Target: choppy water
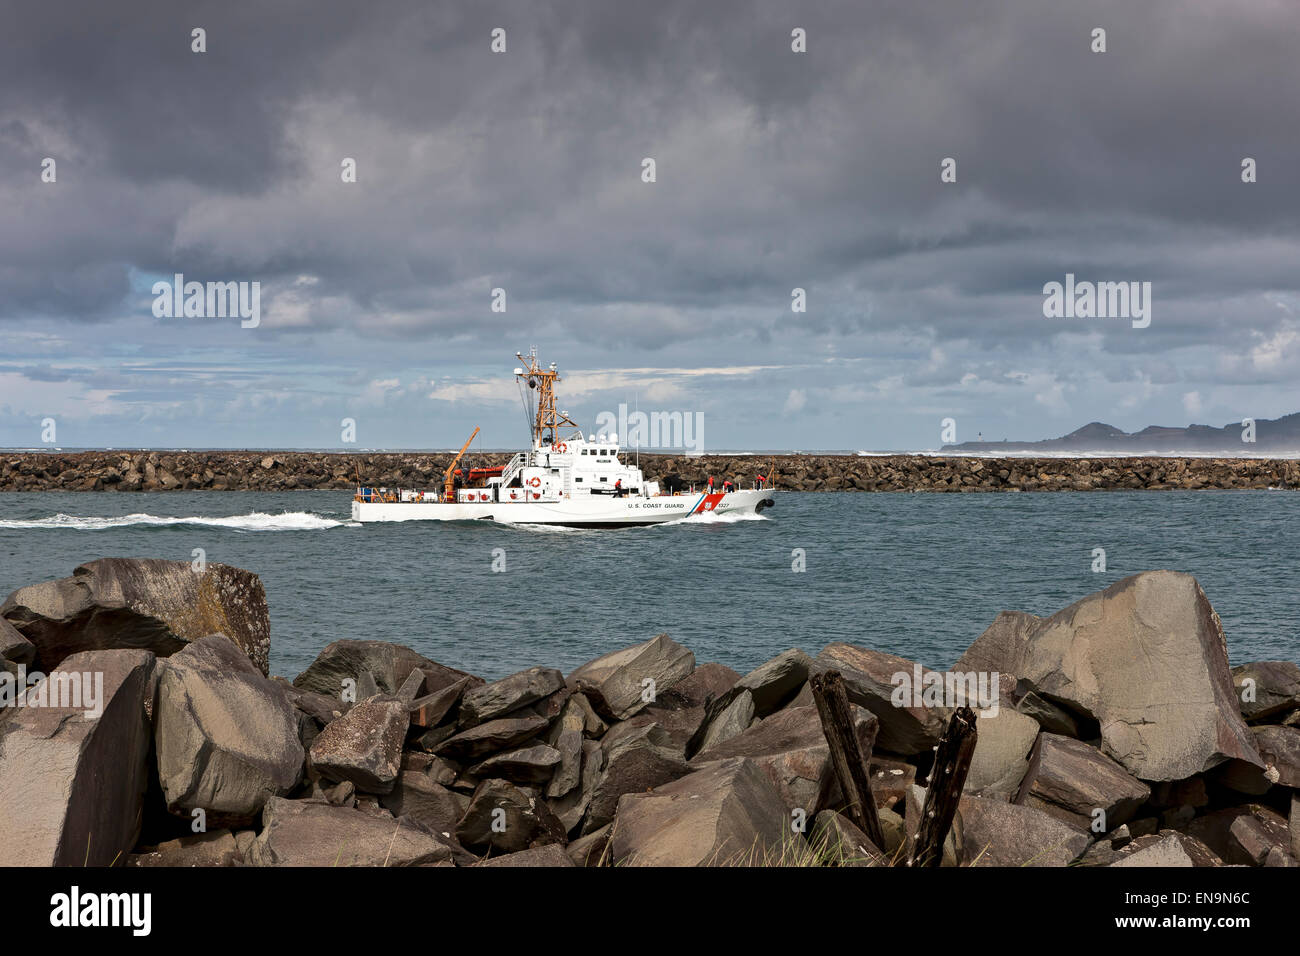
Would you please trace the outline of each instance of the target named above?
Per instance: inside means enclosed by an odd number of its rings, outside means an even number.
[[[154,494],[22,493],[0,494],[0,594],[34,581],[66,576],[81,562],[110,555],[191,560],[192,549],[203,548],[208,559],[257,571],[266,586],[272,622],[272,672],[292,678],[332,639],[367,638],[402,642],[438,661],[494,679],[536,663],[568,670],[597,655],[666,631],[694,651],[699,661],[716,660],[743,671],[793,645],[814,653],[830,641],[845,640],[947,668],[1003,608],[1048,614],[1136,570],[1166,568],[1195,573],[1222,618],[1233,663],[1263,659],[1300,660],[1300,561],[1300,494],[1276,490],[1025,494],[780,494],[776,509],[752,520],[691,519],[665,526],[608,531],[505,527],[483,523],[358,525],[349,520],[350,492],[185,492]],[[1091,572],[1095,547],[1106,549],[1107,572]],[[495,549],[503,549],[506,571],[492,572]],[[804,549],[806,571],[793,572],[795,549]]]

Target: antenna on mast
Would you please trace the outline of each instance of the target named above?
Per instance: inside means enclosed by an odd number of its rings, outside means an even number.
[[[517,352],[516,356],[524,366],[515,370],[516,377],[531,389],[537,391],[536,414],[532,426],[532,438],[534,445],[540,443],[544,433],[549,431],[549,444],[554,445],[556,441],[556,429],[563,426],[578,427],[564,412],[557,411],[555,399],[555,384],[561,380],[555,363],[551,363],[549,369],[543,369],[538,362],[534,345],[527,357]]]

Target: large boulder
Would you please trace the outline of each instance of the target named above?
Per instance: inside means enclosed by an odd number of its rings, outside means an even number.
[[[450,737],[434,748],[437,755],[461,761],[476,761],[496,752],[515,746],[539,734],[548,727],[549,721],[544,717],[535,714],[519,717],[509,717],[492,720]]]
[[[666,746],[665,736],[655,725],[631,726],[621,733],[611,731],[602,741],[601,775],[594,788],[583,829],[585,835],[612,821],[620,798],[627,793],[644,792],[687,774],[691,768],[677,753]]]
[[[1031,806],[1087,831],[1092,829],[1098,810],[1103,812],[1102,831],[1108,831],[1128,821],[1151,794],[1150,788],[1126,772],[1123,767],[1086,743],[1070,738],[1043,732],[1038,737],[1014,802]]]
[[[518,787],[504,780],[488,779],[482,781],[476,789],[471,802],[457,828],[456,836],[464,846],[479,852],[489,852],[494,855],[516,852],[553,843],[563,844],[568,840],[565,828],[536,790]]]
[[[565,686],[565,680],[561,671],[551,668],[533,667],[497,681],[468,690],[461,699],[459,725],[468,728],[505,715],[548,697]]]
[[[584,740],[582,744],[580,777],[577,785],[561,796],[551,801],[551,808],[564,827],[566,833],[572,833],[579,827],[589,808],[602,774],[604,755],[600,742],[593,740]]]
[[[263,813],[263,829],[248,851],[246,863],[261,866],[326,867],[349,866],[406,866],[426,864],[452,864],[452,849],[426,826],[408,817],[394,818],[386,813],[305,800],[289,800],[277,797],[268,800]]]
[[[977,738],[965,785],[965,792],[1013,794],[1017,791],[1028,767],[1029,757],[1040,730],[1037,720],[1009,708],[1000,706],[994,714],[991,709],[980,711],[977,726]]]
[[[408,647],[383,641],[344,639],[327,645],[308,668],[292,680],[295,687],[340,699],[346,689],[362,688],[353,699],[360,700],[378,693],[396,696],[413,670],[420,669],[425,675],[423,692],[427,696],[468,678],[467,688],[482,685],[482,679],[431,661]],[[374,685],[373,693],[364,692],[370,682]]]
[[[1228,865],[1262,866],[1270,852],[1276,849],[1287,856],[1291,856],[1291,836],[1287,819],[1272,809],[1260,804],[1249,804],[1220,810],[1197,818],[1186,827],[1187,833],[1199,839]]]
[[[659,695],[692,673],[695,666],[694,654],[675,642],[666,634],[660,634],[647,642],[607,654],[583,665],[569,675],[568,686],[584,691],[599,714],[607,718],[626,719],[656,700]]]
[[[155,658],[150,652],[135,650],[100,650],[66,656],[61,667],[24,693],[20,704],[0,726],[0,866],[108,866],[129,853],[138,838],[144,795],[147,789],[150,730],[148,711],[153,701]]]
[[[748,758],[737,757],[717,762],[648,793],[629,793],[620,798],[609,847],[612,865],[637,866],[690,866],[764,863],[779,856],[790,833],[790,813],[766,775]]]
[[[1219,619],[1194,577],[1165,570],[1134,575],[1083,599],[1033,627],[1022,675],[1036,692],[1098,721],[1105,751],[1142,780],[1160,781],[1186,778],[1233,758],[1259,764],[1252,736],[1241,717],[1228,666],[1225,640]]]
[[[1010,693],[1022,671],[1027,657],[1029,635],[1041,619],[1034,615],[1017,611],[1002,611],[994,621],[968,648],[954,665],[953,671],[999,674],[1004,706],[1009,703]]]
[[[1250,722],[1280,717],[1300,708],[1300,665],[1287,661],[1251,662],[1231,669],[1232,679],[1243,717]]]
[[[985,867],[1002,866],[1066,866],[1078,857],[1090,844],[1090,835],[1034,807],[1008,803],[996,798],[967,795],[962,797],[959,807],[962,823],[961,865]]]
[[[521,785],[542,786],[548,785],[561,759],[561,754],[557,749],[545,744],[536,743],[529,746],[494,755],[468,768],[467,772],[479,778],[498,777]]]
[[[936,746],[945,729],[952,710],[942,706],[915,705],[913,694],[906,694],[905,706],[896,706],[892,698],[896,690],[910,688],[919,669],[923,680],[932,672],[904,658],[843,643],[832,643],[822,650],[814,661],[813,670],[817,672],[836,670],[842,674],[849,700],[876,714],[880,724],[876,745],[887,752],[908,756],[924,753]]]
[[[1138,838],[1128,845],[1111,866],[1120,867],[1134,867],[1187,868],[1199,866],[1220,866],[1222,862],[1197,839],[1176,831],[1166,830],[1156,834]]]
[[[758,722],[743,732],[697,754],[691,761],[692,767],[702,767],[712,762],[742,756],[748,758],[767,775],[788,809],[803,809],[809,818],[826,807],[834,787],[834,776],[828,747],[817,711],[815,707],[788,707]],[[870,757],[878,727],[878,719],[864,708],[854,707],[855,724],[864,757]]]
[[[560,844],[548,844],[543,846],[489,858],[475,865],[484,867],[569,868],[577,866]]]
[[[149,650],[160,657],[167,657],[191,642],[213,633],[225,633],[265,676],[269,669],[270,625],[264,588],[257,574],[224,564],[209,564],[199,572],[189,563],[151,559],[104,558],[78,566],[71,577],[26,586],[11,593],[0,609],[0,613],[35,646],[41,668],[49,672],[71,653],[98,649],[129,648]]]
[[[286,795],[300,780],[305,755],[298,736],[298,717],[286,694],[273,682],[265,677],[228,637],[217,633],[194,641],[159,665],[158,699],[154,717],[158,775],[169,811],[188,816],[195,808],[204,810],[209,824],[240,825],[255,822],[269,797]]]
[[[755,715],[762,718],[787,705],[792,700],[807,681],[813,665],[812,659],[800,649],[794,648],[785,651],[756,668],[738,680],[734,686],[748,690],[753,698]]]
[[[324,728],[311,744],[309,766],[325,779],[337,782],[350,781],[360,790],[374,794],[382,794],[391,791],[399,775],[403,744],[409,725],[408,703],[399,698],[379,695],[359,703]]]

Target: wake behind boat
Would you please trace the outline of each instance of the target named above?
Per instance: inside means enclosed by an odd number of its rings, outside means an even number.
[[[639,466],[622,461],[618,435],[584,435],[566,413],[556,409],[555,384],[561,380],[554,363],[547,370],[538,366],[535,348],[514,372],[529,407],[532,436],[531,450],[519,452],[503,467],[458,470],[457,466],[480,429],[476,429],[447,468],[442,491],[359,487],[352,503],[352,518],[359,522],[426,520],[488,520],[512,524],[542,524],[581,528],[606,528],[651,525],[705,513],[720,515],[758,513],[774,505],[774,492],[761,481],[751,489],[663,490],[657,481],[646,481]]]

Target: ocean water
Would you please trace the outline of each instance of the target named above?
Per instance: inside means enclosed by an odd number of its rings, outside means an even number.
[[[1300,494],[1283,491],[1199,491],[1009,494],[778,494],[777,507],[758,518],[731,520],[708,515],[659,527],[594,531],[429,522],[362,526],[350,521],[350,492],[11,493],[0,495],[0,594],[28,583],[69,575],[78,563],[106,556],[158,557],[189,562],[196,547],[210,560],[258,572],[266,587],[272,624],[272,672],[292,679],[327,643],[344,637],[404,642],[434,660],[493,679],[536,664],[569,670],[598,655],[666,631],[703,661],[716,660],[743,672],[792,645],[814,654],[830,641],[845,641],[902,655],[939,669],[949,667],[1003,608],[1047,615],[1136,571],[1164,568],[1194,573],[1222,618],[1233,664],[1262,659],[1300,660]],[[1106,549],[1106,571],[1092,571],[1094,547]]]

